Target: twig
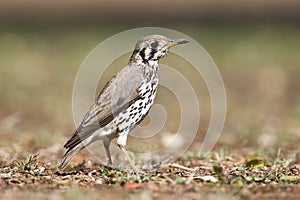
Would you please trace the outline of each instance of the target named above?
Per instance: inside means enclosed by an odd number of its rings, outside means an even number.
[[[182,165],[180,165],[176,163],[173,163],[169,165],[170,167],[182,169],[188,171],[192,171],[193,172],[197,170],[199,168],[189,168]]]

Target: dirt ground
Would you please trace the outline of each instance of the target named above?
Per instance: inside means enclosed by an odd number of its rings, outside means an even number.
[[[221,136],[211,152],[205,158],[199,155],[199,147],[206,131],[211,113],[208,93],[203,81],[197,81],[192,77],[193,71],[181,71],[189,77],[191,84],[199,85],[199,102],[201,109],[201,118],[198,134],[190,148],[177,161],[160,163],[151,169],[138,165],[145,173],[135,173],[128,168],[116,166],[110,168],[103,166],[91,158],[90,154],[86,152],[79,153],[65,170],[57,170],[57,164],[64,152],[63,145],[74,129],[72,106],[72,90],[78,68],[89,52],[105,38],[124,30],[124,27],[116,26],[99,27],[85,25],[69,27],[13,27],[0,29],[0,165],[0,199],[125,199],[168,199],[172,198],[185,199],[299,199],[300,191],[300,153],[299,149],[300,133],[300,103],[299,83],[300,65],[299,58],[300,30],[298,26],[290,25],[235,25],[221,26],[192,24],[173,27],[189,35],[199,42],[209,53],[219,68],[224,81],[227,97],[227,117]],[[163,131],[176,132],[179,121],[177,103],[170,103],[163,88],[159,88],[156,101],[164,105],[169,117]],[[112,70],[108,70],[99,84],[99,89],[106,80],[126,62],[128,55],[124,55],[118,62],[113,63]],[[179,62],[169,55],[162,62],[180,69]],[[128,147],[136,146],[140,149],[145,148],[139,141],[129,138]]]
[[[163,164],[149,171],[146,170],[142,173],[136,173],[129,169],[115,168],[111,168],[83,161],[62,171],[40,160],[38,156],[30,156],[24,160],[20,161],[16,161],[8,165],[1,167],[0,174],[1,179],[0,183],[3,193],[0,199],[13,199],[17,198],[28,199],[80,199],[84,197],[92,199],[168,199],[171,195],[177,198],[184,199],[298,199],[300,194],[300,167],[298,158],[292,156],[288,159],[279,152],[274,158],[268,160],[255,158],[251,155],[248,155],[248,159],[252,156],[251,160],[245,160],[243,156],[233,156],[221,153],[215,153],[205,158],[201,158],[188,155],[184,156],[175,163],[171,163]]]

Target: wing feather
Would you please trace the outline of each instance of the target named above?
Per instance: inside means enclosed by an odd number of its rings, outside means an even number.
[[[126,66],[107,83],[101,92],[94,104],[90,108],[79,127],[75,130],[70,139],[65,143],[64,147],[70,150],[75,147],[87,138],[91,136],[97,130],[104,127],[110,123],[114,118],[117,115],[121,112],[126,109],[136,101],[141,98],[139,94],[138,87],[139,89],[143,82],[143,73],[141,67],[135,66]]]

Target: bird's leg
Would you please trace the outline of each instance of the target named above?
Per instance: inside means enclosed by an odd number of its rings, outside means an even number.
[[[121,136],[120,134],[117,140],[117,143],[120,149],[122,150],[126,157],[133,169],[137,172],[141,172],[142,171],[138,169],[135,165],[133,161],[128,154],[125,148],[126,143],[127,139],[127,137],[128,133],[123,133]]]
[[[133,161],[128,154],[124,146],[119,145],[119,148],[122,150],[130,164],[133,169],[137,172],[141,172],[142,171],[138,169],[135,165]]]
[[[103,142],[107,156],[108,160],[108,164],[111,165],[112,165],[112,161],[109,146],[110,148],[111,140],[107,138],[106,137],[103,141]]]

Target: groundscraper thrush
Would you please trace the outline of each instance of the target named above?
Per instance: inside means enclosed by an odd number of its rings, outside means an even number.
[[[64,146],[67,150],[60,163],[59,167],[63,168],[68,164],[75,154],[88,145],[97,140],[102,140],[107,154],[109,164],[113,164],[109,148],[112,139],[117,138],[117,144],[124,153],[131,166],[137,171],[138,170],[134,163],[127,153],[125,147],[129,132],[145,117],[153,103],[156,94],[158,83],[158,60],[166,55],[170,47],[189,42],[185,39],[170,39],[160,35],[150,35],[141,38],[137,43],[128,64],[123,69],[113,76],[109,82],[105,85],[97,99],[85,115],[82,122],[69,139]]]

